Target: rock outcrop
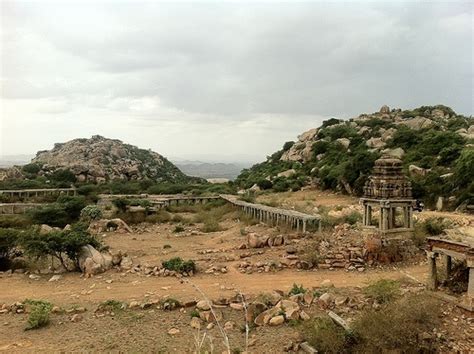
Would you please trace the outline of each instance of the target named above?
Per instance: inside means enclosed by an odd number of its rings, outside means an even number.
[[[187,180],[189,178],[163,156],[153,151],[138,148],[115,139],[109,139],[96,135],[88,139],[76,139],[63,143],[56,143],[53,149],[45,151],[39,151],[31,163],[39,167],[38,175],[48,176],[59,170],[67,170],[72,172],[79,182],[103,182],[116,179],[127,180],[139,180],[148,179],[156,181],[178,182]],[[10,174],[19,175],[11,169]]]

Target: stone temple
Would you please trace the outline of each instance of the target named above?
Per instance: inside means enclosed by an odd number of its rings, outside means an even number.
[[[412,196],[411,184],[402,171],[402,161],[398,159],[390,157],[383,157],[375,161],[373,173],[369,178],[364,187],[364,196],[359,200],[364,209],[363,218],[363,226],[366,231],[378,232],[383,236],[389,237],[408,236],[412,234],[414,229],[413,222],[413,208],[414,200]],[[372,216],[374,209],[380,210],[379,217],[375,221]]]

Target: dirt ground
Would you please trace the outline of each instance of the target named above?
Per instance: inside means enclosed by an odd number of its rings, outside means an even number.
[[[80,321],[71,322],[74,312],[51,315],[51,322],[47,327],[32,331],[24,331],[28,314],[0,314],[0,351],[12,352],[17,351],[110,351],[133,352],[193,352],[195,348],[195,338],[205,335],[213,338],[214,351],[220,353],[224,347],[217,327],[199,332],[189,326],[192,308],[170,311],[165,311],[153,308],[126,311],[99,317],[94,311],[101,302],[112,300],[127,302],[137,301],[141,302],[174,298],[183,303],[203,299],[196,286],[210,299],[230,298],[240,292],[250,298],[274,290],[289,291],[295,282],[309,289],[320,287],[321,282],[328,280],[334,284],[336,291],[356,292],[368,283],[382,278],[408,280],[423,283],[426,277],[427,266],[423,263],[402,266],[398,265],[381,268],[369,268],[362,272],[348,272],[344,270],[309,270],[287,269],[275,272],[244,274],[238,271],[238,264],[244,260],[255,262],[280,259],[286,255],[285,246],[252,250],[238,248],[246,239],[242,232],[275,233],[280,231],[261,225],[248,226],[231,216],[221,223],[224,231],[205,233],[199,232],[199,225],[184,225],[184,232],[174,232],[176,224],[170,223],[134,227],[134,233],[106,233],[101,236],[112,251],[122,250],[132,257],[134,264],[154,266],[172,257],[195,260],[198,268],[198,273],[190,278],[148,276],[141,273],[132,273],[114,269],[91,278],[83,278],[80,273],[64,273],[59,281],[50,282],[51,274],[41,274],[39,279],[31,280],[28,274],[0,274],[0,305],[9,304],[26,299],[39,299],[46,300],[65,309],[84,307],[87,311],[80,314]],[[286,324],[278,327],[256,327],[251,330],[252,347],[248,351],[254,353],[282,352],[287,342],[299,340],[299,327]],[[347,205],[357,203],[355,199],[318,191],[299,192],[264,196],[263,200],[304,208],[323,205],[328,206]],[[232,321],[236,327],[228,331],[232,348],[237,352],[242,351],[245,346],[242,312],[226,308],[222,310],[223,322]],[[474,321],[468,313],[455,308],[449,312],[449,318],[459,318],[463,324],[469,323],[471,327],[461,328],[461,343],[471,343],[462,330],[473,330]],[[227,272],[205,273],[211,267],[218,269],[226,266]],[[321,310],[311,307],[307,311],[312,315]],[[179,333],[172,335],[167,333],[172,328],[178,329]],[[459,344],[459,348],[465,348],[466,344]],[[192,215],[181,213],[186,218]]]

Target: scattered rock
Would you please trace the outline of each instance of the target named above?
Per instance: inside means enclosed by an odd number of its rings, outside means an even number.
[[[62,276],[60,275],[54,275],[47,281],[51,282],[55,282],[58,281],[62,279]]]
[[[200,318],[196,317],[192,317],[191,321],[190,326],[195,329],[201,329],[201,322]]]
[[[71,318],[71,320],[70,318],[71,322],[75,322],[73,323],[80,322],[82,319],[82,315],[78,314],[74,314]]]
[[[270,325],[273,326],[277,326],[283,324],[285,320],[285,317],[282,315],[277,315],[279,316],[272,317],[269,322]]]
[[[206,311],[210,310],[211,304],[213,304],[206,300],[201,300],[197,302],[196,307],[197,309],[202,311]]]
[[[171,328],[168,332],[169,335],[175,335],[180,333],[180,330],[176,328]]]

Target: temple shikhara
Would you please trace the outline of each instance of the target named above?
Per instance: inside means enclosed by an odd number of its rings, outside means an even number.
[[[398,159],[389,157],[383,157],[375,161],[373,173],[369,178],[364,188],[364,196],[359,200],[363,207],[363,226],[365,230],[378,232],[383,236],[391,237],[404,236],[408,236],[413,233],[414,228],[413,223],[413,208],[414,200],[412,196],[411,184],[403,173],[402,168],[402,161]],[[380,209],[378,220],[373,220],[372,215],[374,209]]]

